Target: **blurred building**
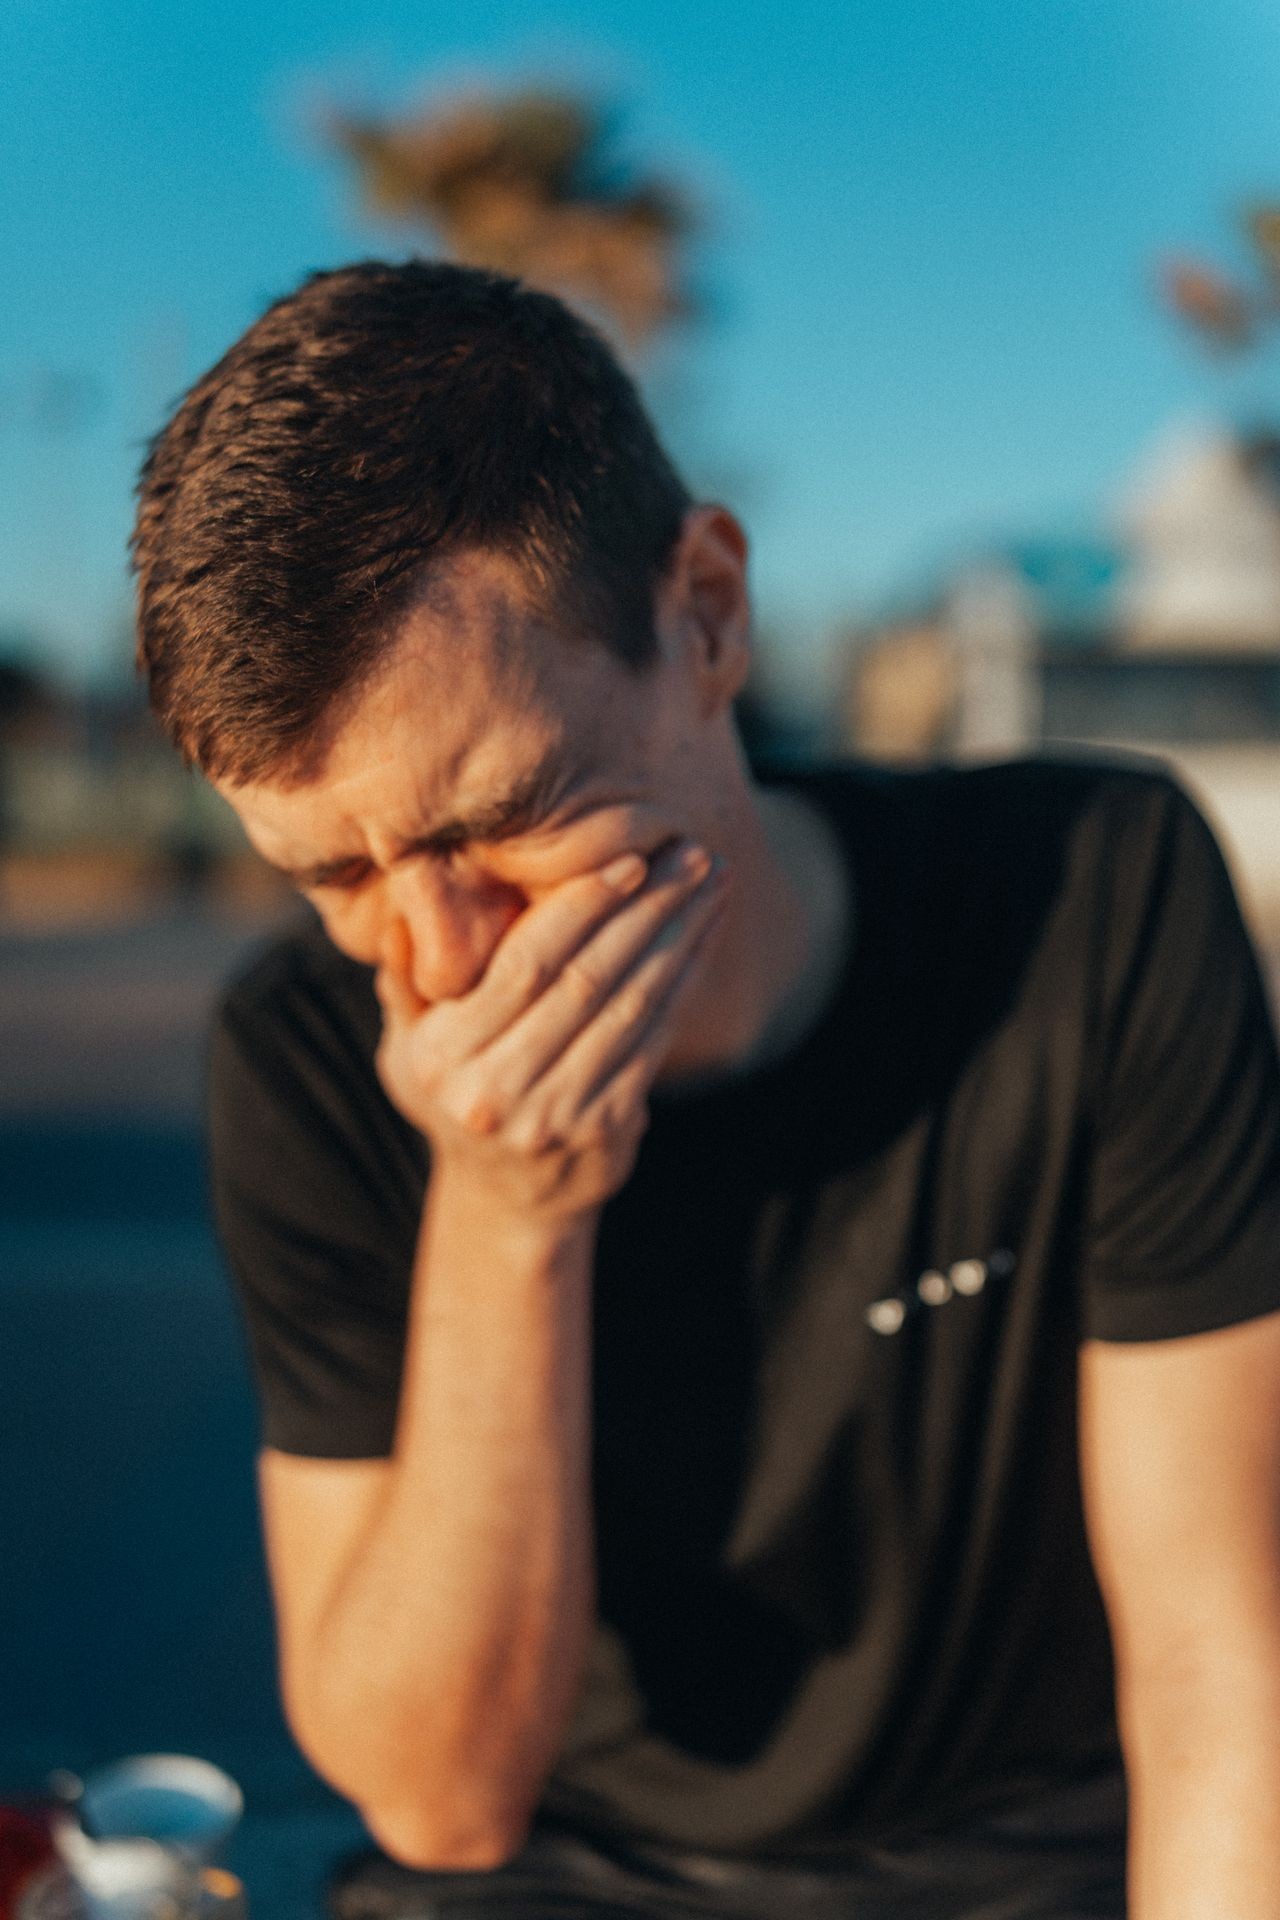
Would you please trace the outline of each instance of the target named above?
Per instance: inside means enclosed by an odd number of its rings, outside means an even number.
[[[255,913],[271,889],[269,871],[249,852],[235,818],[206,782],[186,770],[154,724],[138,687],[71,693],[46,680],[0,708],[0,923],[41,925],[130,918],[176,895],[198,893]]]
[[[842,743],[870,756],[906,761],[967,760],[1086,746],[1154,754],[1172,763],[1215,823],[1259,933],[1280,941],[1280,436],[1176,435],[1155,449],[1123,491],[1115,514],[1097,535],[1010,541],[954,566],[846,644],[840,722]]]
[[[1259,436],[1249,440],[1178,437],[1159,448],[1129,491],[1118,515],[1131,560],[1119,589],[1116,617],[1126,650],[1161,653],[1277,655],[1280,651],[1280,436]]]

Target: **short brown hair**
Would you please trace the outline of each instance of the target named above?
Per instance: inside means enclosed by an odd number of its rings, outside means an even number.
[[[437,262],[363,263],[315,275],[270,308],[190,390],[146,453],[131,549],[137,579],[138,667],[148,675],[152,707],[186,760],[214,778],[307,780],[318,770],[344,705],[382,660],[431,565],[471,547],[505,551],[520,562],[533,605],[571,636],[601,641],[638,672],[654,657],[653,589],[671,555],[691,498],[656,438],[633,384],[598,333],[557,299],[498,274]]]

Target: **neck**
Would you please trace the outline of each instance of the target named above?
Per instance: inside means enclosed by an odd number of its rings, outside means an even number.
[[[850,919],[849,876],[827,822],[806,802],[789,792],[760,789],[747,781],[733,845],[723,848],[730,867],[731,890],[697,987],[692,989],[660,1078],[664,1081],[731,1073],[786,1049],[816,1013],[848,937]]]

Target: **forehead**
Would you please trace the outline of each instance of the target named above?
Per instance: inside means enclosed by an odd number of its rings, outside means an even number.
[[[406,616],[387,661],[338,732],[321,778],[349,774],[362,760],[381,759],[392,741],[412,752],[421,777],[450,788],[469,774],[500,771],[506,756],[557,745],[581,752],[635,709],[625,696],[635,683],[604,646],[566,636],[531,603],[518,563],[500,554],[483,552],[458,556],[434,574]]]
[[[286,789],[269,783],[224,791],[269,857],[292,858],[292,847],[346,843],[377,832],[405,836],[426,832],[504,796],[534,766],[562,770],[566,780],[627,762],[634,753],[640,726],[636,679],[601,645],[567,639],[531,608],[516,565],[500,555],[462,556],[439,574],[411,608],[385,662],[340,721],[321,771],[303,786]]]

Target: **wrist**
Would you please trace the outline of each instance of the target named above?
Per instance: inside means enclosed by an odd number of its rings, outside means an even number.
[[[428,1190],[429,1210],[434,1232],[460,1235],[473,1248],[489,1249],[508,1267],[513,1261],[521,1268],[543,1268],[553,1271],[569,1268],[584,1257],[589,1261],[594,1251],[601,1209],[598,1205],[566,1212],[523,1206],[495,1193],[490,1185],[474,1180],[467,1170],[448,1162],[433,1159]]]

